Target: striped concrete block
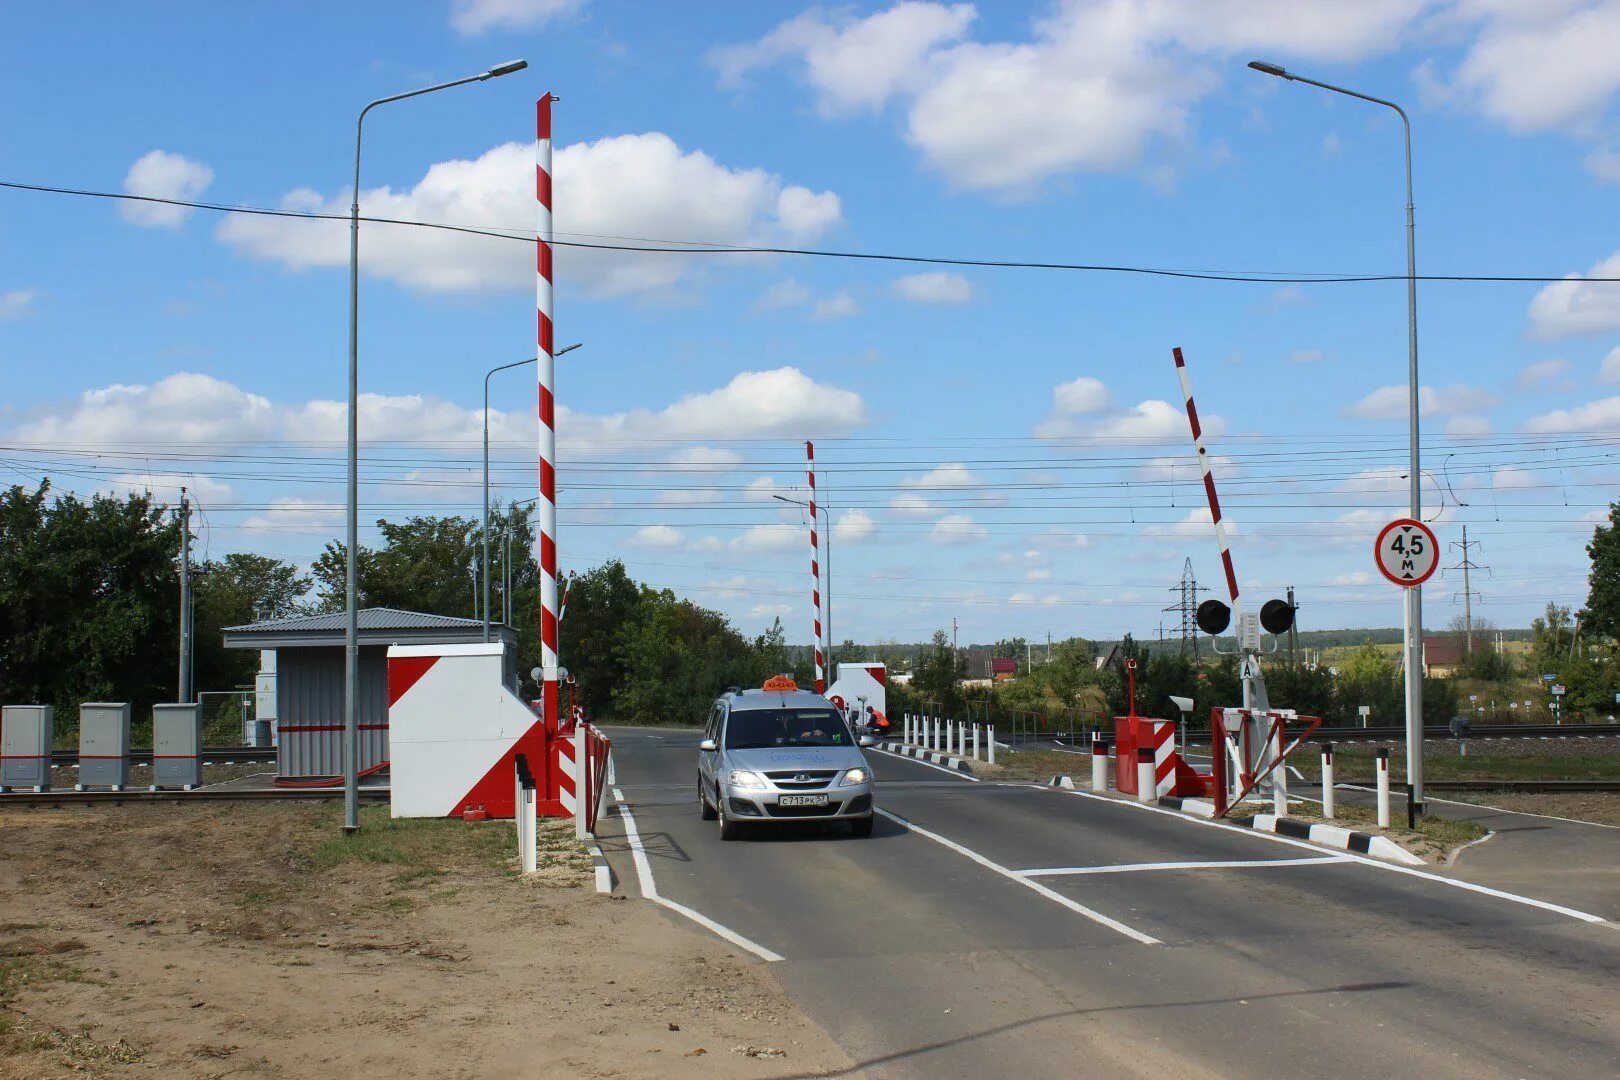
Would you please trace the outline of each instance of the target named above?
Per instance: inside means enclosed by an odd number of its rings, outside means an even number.
[[[594,880],[596,891],[602,894],[612,894],[615,885],[614,874],[600,846],[593,840],[588,845],[588,850],[591,856],[593,863]]]
[[[1158,805],[1202,817],[1214,819],[1215,814],[1215,806],[1213,802],[1205,799],[1167,796],[1158,798]]]
[[[899,743],[882,743],[870,748],[893,755],[912,758],[971,775],[974,771],[969,763],[961,758],[909,744]]]
[[[1231,823],[1241,825],[1247,824],[1252,828],[1321,845],[1360,853],[1385,860],[1411,866],[1425,865],[1423,860],[1387,838],[1324,824],[1311,824],[1269,814],[1258,814],[1246,821],[1239,819]]]

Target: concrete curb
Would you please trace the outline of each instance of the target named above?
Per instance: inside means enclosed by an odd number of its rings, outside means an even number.
[[[1246,822],[1250,828],[1303,840],[1316,844],[1360,853],[1384,860],[1410,866],[1427,866],[1424,860],[1386,838],[1325,824],[1311,824],[1269,814],[1256,814]],[[1232,824],[1246,824],[1242,818]]]
[[[1076,785],[1071,776],[1064,774],[1060,774],[1052,777],[1048,784],[1049,787],[1059,788],[1067,790],[1076,790]]]
[[[614,874],[599,844],[594,839],[588,842],[588,850],[592,858],[595,887],[597,892],[603,894],[610,894],[614,891],[615,883]]]
[[[917,759],[973,776],[973,769],[967,760],[910,744],[895,744],[881,743],[871,748],[893,755]]]
[[[1205,799],[1167,796],[1158,798],[1158,805],[1185,813],[1211,819],[1215,818],[1215,806],[1213,802]]]

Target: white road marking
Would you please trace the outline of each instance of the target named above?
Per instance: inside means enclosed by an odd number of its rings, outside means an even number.
[[[1438,797],[1426,792],[1426,801],[1441,802],[1451,805],[1472,807],[1490,810],[1501,813],[1543,818],[1576,824],[1611,829],[1620,829],[1620,825],[1613,825],[1585,820],[1518,810],[1512,810],[1491,805]],[[1373,793],[1376,789],[1345,783],[1338,783],[1334,785],[1338,789],[1352,790],[1363,793]]]
[[[1495,831],[1487,831],[1486,835],[1464,844],[1453,850],[1447,857],[1444,864],[1448,867],[1453,867],[1463,851],[1493,838],[1498,835]]]
[[[874,812],[925,838],[932,840],[998,874],[1023,885],[1066,908],[1143,944],[1158,945],[1161,941],[1081,904],[1037,882],[1025,877],[947,838],[923,828],[886,810],[877,807]]]
[[[1023,877],[1066,876],[1165,870],[1214,869],[1312,865],[1350,861],[1346,856],[1328,855],[1298,859],[1166,862],[1106,865],[1080,867],[1040,868],[1012,871],[1016,875]]]
[[[907,761],[946,773],[961,780],[972,782],[981,782],[978,777],[920,759],[882,749],[881,747],[873,747],[885,755]]]
[[[1452,887],[1494,897],[1560,914],[1589,923],[1606,924],[1608,920],[1590,913],[1525,896],[1382,861],[1355,853],[1347,853],[1342,857],[1347,861],[1424,879]],[[1097,800],[1121,807],[1167,815],[1184,822],[1227,830],[1268,841],[1311,850],[1322,850],[1318,846],[1296,839],[1184,814],[1177,811],[1137,802],[1118,799],[1086,791],[1054,788],[1031,784],[1038,790]]]
[[[615,788],[613,792],[621,816],[637,873],[640,891],[645,898],[681,914],[735,945],[752,953],[767,962],[782,961],[784,957],[694,910],[659,894],[631,809],[620,789]]]

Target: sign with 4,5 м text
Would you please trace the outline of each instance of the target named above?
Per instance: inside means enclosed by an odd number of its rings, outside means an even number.
[[[1433,574],[1438,564],[1438,545],[1432,531],[1423,523],[1411,518],[1401,518],[1391,522],[1380,532],[1375,543],[1375,559],[1379,569],[1387,579],[1400,586],[1410,588],[1421,585]]]

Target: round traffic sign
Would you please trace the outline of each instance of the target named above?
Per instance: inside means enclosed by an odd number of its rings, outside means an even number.
[[[1375,560],[1381,573],[1393,583],[1406,588],[1420,586],[1434,573],[1438,565],[1439,551],[1434,533],[1422,522],[1409,518],[1400,518],[1391,522],[1380,532],[1375,543]]]

